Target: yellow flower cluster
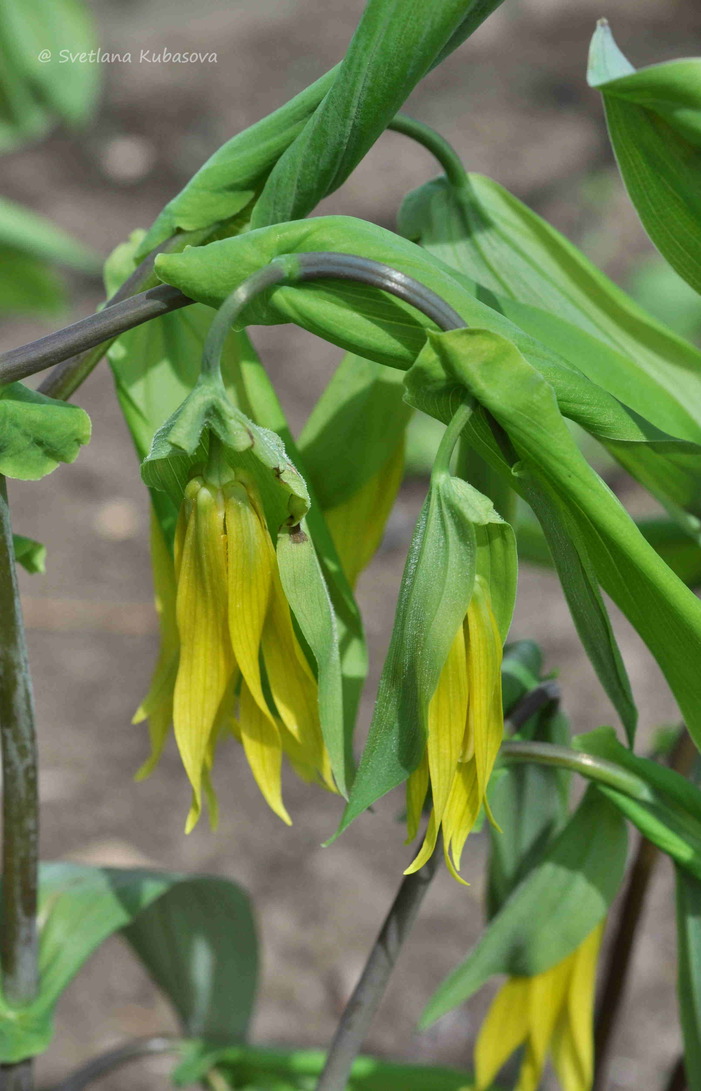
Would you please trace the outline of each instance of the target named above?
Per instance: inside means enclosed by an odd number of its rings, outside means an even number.
[[[154,543],[153,559],[162,635],[161,655],[149,694],[135,715],[135,721],[150,718],[154,754],[141,773],[149,773],[157,759],[172,716],[176,741],[193,790],[193,802],[186,829],[191,830],[200,815],[202,789],[210,794],[209,775],[217,739],[227,730],[240,741],[259,788],[272,810],[287,824],[291,821],[282,799],[281,772],[283,752],[301,778],[318,781],[335,791],[319,721],[317,683],[297,638],[279,574],[275,551],[254,479],[223,464],[192,476],[186,488],[176,528],[173,563],[163,541]]]
[[[476,1091],[486,1091],[509,1056],[521,1045],[526,1046],[516,1091],[537,1091],[549,1052],[563,1091],[590,1091],[593,1077],[593,1041],[592,1018],[597,959],[603,931],[603,923],[594,929],[573,953],[547,971],[531,977],[512,977],[504,985],[495,998],[481,1028],[475,1050]]]

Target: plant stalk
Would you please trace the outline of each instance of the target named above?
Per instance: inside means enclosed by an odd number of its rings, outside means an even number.
[[[10,1004],[20,1007],[33,1001],[38,988],[37,935],[36,917],[38,884],[38,825],[37,754],[35,737],[33,700],[15,564],[12,533],[5,478],[0,476],[0,744],[2,759],[3,821],[2,856],[2,931],[0,937],[0,959],[3,995]],[[31,1060],[2,1067],[2,1091],[26,1091],[32,1087]]]
[[[362,1046],[385,991],[402,946],[413,925],[438,865],[438,851],[432,856],[418,872],[405,876],[376,941],[370,953],[360,978],[346,1006],[330,1046],[327,1058],[316,1091],[345,1091],[352,1066]]]
[[[593,1091],[603,1091],[606,1086],[611,1044],[618,1022],[647,893],[660,853],[659,849],[645,838],[640,837],[617,922],[609,953],[600,994],[595,1030],[595,1069]],[[688,775],[697,754],[696,749],[688,733],[683,730],[670,756],[669,767],[682,775]],[[682,1088],[686,1086],[682,1059],[681,1068]]]
[[[97,1055],[51,1088],[50,1091],[81,1091],[91,1083],[109,1073],[133,1061],[146,1057],[178,1052],[183,1049],[184,1043],[179,1039],[165,1036],[135,1039],[104,1053]]]

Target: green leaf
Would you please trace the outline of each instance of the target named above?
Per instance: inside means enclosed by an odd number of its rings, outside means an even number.
[[[468,292],[458,274],[413,244],[371,223],[347,217],[321,217],[258,230],[176,254],[161,254],[156,259],[156,274],[197,300],[216,308],[249,276],[281,255],[318,251],[358,254],[388,264],[425,284],[458,312],[467,324],[483,327],[511,340],[555,388],[561,412],[602,440],[652,445],[668,452],[696,452],[696,447],[661,432],[588,379],[573,366]],[[240,326],[293,322],[347,350],[392,367],[408,369],[425,344],[426,330],[434,325],[410,305],[384,293],[350,281],[329,281],[280,286],[256,298],[240,315]],[[440,416],[445,422],[451,414],[450,398],[445,398]]]
[[[612,728],[600,728],[594,731],[575,737],[572,741],[574,748],[614,763],[634,774],[640,783],[640,791],[634,796],[599,783],[599,788],[645,836],[691,874],[701,879],[701,793],[686,778],[652,760],[636,756],[620,744]]]
[[[0,313],[8,315],[17,314],[36,314],[49,317],[59,316],[66,308],[66,295],[59,276],[43,262],[18,250],[0,245]]]
[[[511,528],[503,522],[487,499],[462,480],[442,474],[434,477],[414,534],[404,570],[390,646],[384,666],[369,735],[339,831],[391,789],[404,782],[420,761],[425,741],[428,707],[458,628],[463,622],[472,595],[475,575],[490,563],[492,549],[497,556],[514,551]],[[515,575],[504,559],[504,573],[485,574],[494,593],[493,608],[504,638],[513,605]]]
[[[530,976],[544,972],[570,954],[604,917],[614,898],[624,873],[627,843],[625,824],[613,806],[590,787],[581,803],[539,864],[527,874],[489,924],[467,959],[450,974],[431,999],[422,1017],[421,1026],[425,1028],[470,997],[493,975]]]
[[[314,1086],[323,1069],[326,1054],[310,1050],[280,1050],[256,1047],[242,1046],[216,1051],[196,1051],[179,1065],[173,1077],[176,1086],[186,1086],[203,1080],[212,1067],[227,1086],[245,1091],[307,1091]],[[434,1066],[397,1064],[360,1055],[353,1063],[346,1091],[472,1091],[472,1077],[464,1071]]]
[[[291,529],[283,528],[277,537],[277,555],[281,581],[287,600],[317,664],[320,715],[322,730],[337,785],[341,794],[347,797],[354,770],[352,747],[354,722],[346,718],[344,725],[343,690],[337,626],[329,594],[314,546],[304,520],[299,526]]]
[[[20,564],[31,574],[45,573],[46,547],[34,539],[13,533],[13,541],[15,560]]]
[[[184,187],[165,207],[140,243],[137,252],[138,259],[144,257],[178,230],[188,231],[206,228],[236,216],[251,202],[277,160],[300,132],[311,115],[333,85],[338,69],[334,68],[279,109],[230,139],[209,158]]]
[[[258,972],[258,951],[255,925],[248,896],[239,886],[224,878],[197,876],[181,878],[123,929],[124,936],[161,990],[174,1006],[184,1032],[214,1045],[245,1040],[254,1005]]]
[[[636,71],[619,50],[605,21],[600,21],[592,41],[589,60],[588,83],[602,92],[610,138],[623,180],[630,197],[651,240],[670,264],[697,292],[701,292],[701,188],[698,181],[701,168],[701,59],[691,58],[654,65]]]
[[[542,765],[516,763],[501,770],[490,786],[489,801],[498,829],[490,829],[490,852],[488,868],[487,902],[488,916],[493,917],[517,885],[542,858],[551,841],[567,820],[568,789],[570,777],[566,771]],[[569,721],[555,704],[550,702],[519,729],[517,735],[520,740],[532,740],[564,745],[569,744]],[[530,690],[538,684],[539,679],[534,676]]]
[[[412,90],[449,46],[454,49],[498,4],[501,0],[435,0],[427,5],[424,0],[369,0],[331,88],[289,150],[281,157],[267,181],[253,211],[252,224],[254,228],[308,215],[320,200],[336,190],[343,183],[378,138]]]
[[[17,382],[0,388],[0,472],[8,477],[23,480],[37,480],[52,472],[60,462],[73,462],[78,454],[80,446],[89,442],[91,431],[90,419],[85,411],[76,406],[44,396]]]
[[[521,479],[545,483],[565,507],[584,539],[598,581],[629,619],[656,658],[678,702],[697,745],[701,744],[701,679],[694,650],[701,643],[701,603],[667,567],[639,532],[629,515],[583,458],[559,412],[553,391],[512,344],[491,333],[477,330],[461,330],[443,334],[430,334],[426,360],[436,351],[445,370],[445,386],[453,390],[459,381],[487,409],[506,432],[519,460],[511,469],[516,490]],[[422,370],[417,366],[417,380]]]
[[[384,465],[402,439],[412,410],[403,400],[403,377],[398,371],[348,353],[344,358],[310,414],[299,439],[299,448],[305,469],[318,501],[324,509],[332,508],[344,502],[371,479]]]
[[[691,587],[698,587],[701,583],[701,549],[675,521],[664,516],[651,516],[635,520],[639,531],[676,575]],[[525,511],[520,513],[517,525],[517,538],[520,558],[530,563],[550,568],[553,563],[546,540],[539,523],[532,515]]]
[[[250,908],[245,894],[229,881],[207,877],[195,877],[138,869],[93,868],[69,863],[55,862],[40,865],[39,943],[40,994],[33,1003],[18,1010],[0,998],[0,1061],[11,1064],[44,1051],[52,1039],[54,1009],[62,992],[96,948],[112,934],[133,924],[140,914],[164,899],[158,915],[146,917],[143,933],[137,928],[129,935],[136,948],[172,1000],[182,1018],[208,1035],[210,1025],[215,1036],[223,1030],[228,1011],[218,1011],[221,1003],[233,1004],[227,1015],[238,1034],[245,1025],[245,1006],[252,1001],[256,951]],[[162,934],[156,945],[154,927],[159,931],[161,922],[170,926],[170,935]]]
[[[701,352],[646,313],[559,232],[495,181],[477,174],[466,174],[463,186],[458,188],[442,176],[406,197],[399,216],[399,231],[469,279],[477,296],[584,372],[588,378],[669,434],[697,442],[701,436]]]
[[[567,505],[545,483],[527,482],[522,479],[523,493],[540,523],[579,637],[599,680],[621,719],[631,747],[634,741],[638,715],[627,674],[600,590],[596,573],[587,549],[587,540],[576,521],[569,514]]]
[[[677,987],[680,1019],[684,1044],[684,1066],[689,1087],[697,1087],[701,1082],[701,882],[680,868],[676,868],[676,900],[678,972]]]
[[[0,82],[0,146],[8,149],[27,139],[39,136],[48,128],[54,118],[60,118],[72,125],[85,124],[97,106],[100,69],[94,52],[92,62],[87,58],[98,46],[91,17],[86,6],[78,0],[57,0],[49,6],[39,0],[23,0],[19,3],[8,0],[3,5],[0,33],[0,69],[4,75]]]
[[[98,273],[101,263],[98,254],[62,230],[50,220],[15,202],[2,198],[0,202],[0,244],[44,261],[59,264],[81,272]]]

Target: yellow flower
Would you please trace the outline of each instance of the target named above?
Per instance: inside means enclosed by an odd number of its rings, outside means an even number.
[[[493,1002],[480,1031],[475,1049],[476,1091],[486,1091],[509,1056],[522,1044],[526,1047],[516,1091],[537,1091],[549,1052],[563,1091],[590,1091],[593,1075],[593,1010],[596,967],[603,930],[603,923],[594,929],[573,953],[547,971],[532,977],[512,977],[502,987]]]
[[[173,564],[161,538],[153,555],[157,598],[160,602],[162,645],[152,688],[134,719],[149,718],[154,753],[140,772],[145,776],[157,761],[172,712],[175,737],[194,795],[186,829],[191,830],[200,815],[202,791],[213,799],[209,777],[217,741],[227,731],[241,742],[252,773],[268,805],[288,825],[291,821],[282,799],[281,772],[283,752],[303,779],[314,779],[335,791],[319,721],[317,683],[299,643],[279,576],[276,555],[254,478],[242,470],[234,470],[223,460],[210,459],[206,473],[194,472],[186,486],[176,528]]]
[[[502,642],[491,605],[488,583],[477,574],[471,600],[462,626],[458,629],[428,709],[427,743],[422,761],[407,781],[407,843],[416,836],[429,785],[431,789],[432,808],[423,845],[406,873],[416,872],[431,857],[441,831],[447,867],[457,880],[464,845],[483,805],[489,813],[486,795],[487,786],[503,735],[503,718],[501,688]]]

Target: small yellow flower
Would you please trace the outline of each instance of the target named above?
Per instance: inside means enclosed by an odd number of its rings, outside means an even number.
[[[596,967],[603,930],[603,923],[594,929],[573,953],[547,971],[532,977],[513,977],[508,980],[496,996],[482,1026],[475,1048],[476,1091],[486,1091],[509,1056],[522,1044],[526,1047],[516,1091],[537,1091],[549,1052],[563,1091],[590,1091],[593,1077],[593,1010]]]
[[[453,876],[462,882],[458,874],[464,844],[484,804],[489,815],[486,790],[503,735],[503,718],[501,688],[502,640],[492,611],[488,583],[478,574],[463,625],[458,629],[428,709],[427,745],[422,760],[407,782],[407,843],[416,836],[429,785],[432,797],[432,808],[423,845],[406,873],[416,872],[430,857],[442,831],[446,863]]]
[[[191,830],[200,815],[202,790],[213,800],[209,777],[217,741],[227,731],[239,740],[260,790],[273,811],[288,825],[291,821],[281,797],[281,771],[283,752],[299,775],[336,791],[319,722],[317,683],[295,633],[290,611],[281,583],[275,551],[254,478],[242,470],[234,470],[222,459],[211,459],[206,472],[193,472],[185,490],[175,534],[173,563],[162,539],[157,538],[153,558],[162,637],[161,653],[151,689],[134,720],[149,718],[153,754],[139,775],[150,773],[158,758],[172,714],[175,737],[194,795],[186,829]]]

